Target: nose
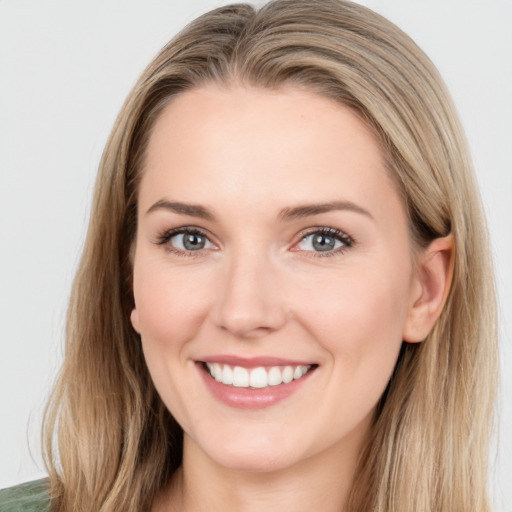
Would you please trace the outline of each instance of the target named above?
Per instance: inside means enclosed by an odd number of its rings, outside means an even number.
[[[252,339],[260,338],[281,328],[286,322],[288,315],[286,306],[283,299],[282,290],[279,286],[278,272],[267,258],[253,254],[249,255],[235,257],[226,265],[215,302],[214,313],[214,320],[218,327],[239,338]]]

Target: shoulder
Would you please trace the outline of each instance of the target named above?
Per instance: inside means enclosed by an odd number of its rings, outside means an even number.
[[[47,479],[43,479],[22,484],[5,489],[0,490],[0,512],[50,512],[50,499]]]

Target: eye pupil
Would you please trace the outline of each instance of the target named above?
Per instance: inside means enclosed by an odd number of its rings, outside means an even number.
[[[327,251],[332,250],[335,246],[335,240],[333,237],[322,234],[317,234],[313,237],[312,244],[314,249],[318,251]]]
[[[183,235],[183,245],[185,249],[190,250],[198,250],[204,248],[206,240],[204,236],[192,233],[187,233]]]

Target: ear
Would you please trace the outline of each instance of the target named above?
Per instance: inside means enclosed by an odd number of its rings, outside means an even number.
[[[139,316],[136,307],[134,307],[131,312],[130,317],[131,322],[132,326],[137,333],[140,334],[139,323]]]
[[[421,252],[417,259],[416,272],[411,289],[411,301],[403,332],[403,340],[410,343],[423,341],[430,332],[439,317],[446,302],[452,281],[454,265],[454,249],[453,235],[436,239],[425,249]]]

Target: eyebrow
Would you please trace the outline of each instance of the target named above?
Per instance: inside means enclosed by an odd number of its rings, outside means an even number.
[[[312,204],[300,205],[296,207],[283,209],[278,216],[282,220],[294,220],[302,218],[321,214],[333,211],[349,211],[361,214],[372,219],[374,218],[370,212],[354,203],[349,201],[333,201],[328,203],[316,204]]]
[[[146,215],[152,212],[162,209],[171,211],[178,214],[201,218],[210,221],[214,220],[214,215],[206,208],[200,205],[191,204],[166,200],[162,199],[155,203],[147,210]]]
[[[289,208],[285,208],[279,213],[278,218],[282,221],[290,221],[334,211],[350,211],[361,214],[373,219],[373,217],[370,212],[350,201],[332,201],[332,202],[317,204],[307,204]],[[155,203],[147,210],[146,215],[150,213],[161,209],[171,211],[178,214],[199,218],[211,221],[216,220],[212,212],[203,206],[199,205],[173,201],[169,201],[165,199],[161,199]]]

